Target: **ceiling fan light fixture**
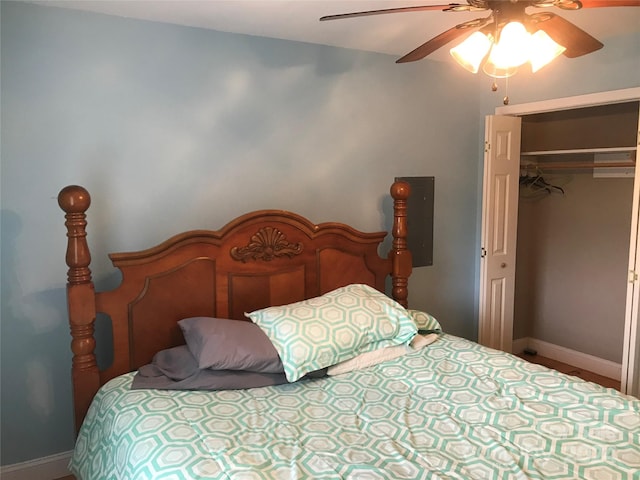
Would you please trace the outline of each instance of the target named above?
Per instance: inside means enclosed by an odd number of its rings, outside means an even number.
[[[476,31],[455,47],[450,50],[451,55],[463,68],[475,74],[482,68],[483,72],[494,78],[506,78],[514,75],[520,66],[528,62],[531,66],[532,72],[536,72],[564,52],[566,48],[556,42],[543,30],[538,30],[534,34],[530,34],[521,22],[508,22],[498,33],[498,39],[497,44],[492,34],[486,34],[481,31]]]
[[[529,60],[529,56],[531,40],[531,36],[522,23],[518,22],[510,22],[502,28],[499,34],[498,42],[494,44],[489,55],[488,62],[492,63],[499,69],[507,70],[524,64]]]
[[[545,11],[530,14],[526,13],[527,7],[546,8],[556,7],[565,10],[579,10],[583,8],[610,7],[617,6],[640,7],[640,0],[466,0],[466,4],[456,3],[388,8],[323,16],[319,20],[330,20],[391,13],[438,10],[445,12],[462,12],[491,11],[489,16],[466,21],[445,30],[395,61],[402,64],[419,60],[457,39],[464,39],[461,43],[450,50],[451,56],[465,69],[475,74],[481,69],[490,76],[496,78],[506,78],[515,74],[520,66],[528,63],[533,74],[562,54],[569,58],[579,57],[596,51],[604,47],[603,43],[561,16]],[[494,80],[492,87],[493,92],[497,90],[497,84]],[[564,45],[557,44],[551,36],[560,40]],[[508,104],[508,94],[503,103]]]
[[[461,43],[450,50],[451,56],[465,69],[473,73],[477,73],[481,65],[492,45],[492,39],[478,30],[468,37]]]
[[[564,52],[567,49],[553,40],[547,33],[542,30],[538,30],[531,36],[530,51],[530,56],[529,60],[531,65],[532,72],[536,72],[541,68],[548,64]]]
[[[489,76],[496,78],[506,78],[510,77],[514,75],[518,72],[518,67],[500,67],[489,60],[483,65],[483,72]]]

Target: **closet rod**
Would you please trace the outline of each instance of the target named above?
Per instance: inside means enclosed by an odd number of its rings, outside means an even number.
[[[540,164],[529,164],[521,165],[521,169],[537,169],[541,170],[564,169],[586,169],[609,168],[631,168],[635,167],[635,162],[630,162],[614,162],[602,163],[580,162],[572,162]]]

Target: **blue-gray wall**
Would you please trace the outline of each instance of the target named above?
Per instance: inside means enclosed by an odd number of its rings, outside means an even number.
[[[364,230],[387,229],[388,187],[395,176],[436,176],[434,265],[415,270],[411,283],[410,304],[438,316],[447,331],[474,339],[476,329],[478,224],[483,116],[501,102],[490,92],[487,78],[470,76],[453,65],[428,61],[398,66],[390,56],[195,29],[5,1],[1,3],[1,209],[1,465],[5,465],[70,450],[73,444],[69,338],[64,291],[66,279],[64,217],[55,200],[59,190],[70,183],[87,186],[94,200],[88,214],[93,276],[99,288],[109,285],[115,276],[105,254],[145,248],[185,229],[218,228],[235,216],[254,209],[281,208],[296,211],[316,222],[343,221]],[[567,78],[560,82],[546,80],[530,95],[523,86],[517,96],[514,79],[512,103],[639,85],[637,75],[619,75],[603,69],[612,62],[628,70],[638,66],[638,37],[618,42],[636,58],[602,52],[578,61],[595,68],[587,78],[563,64],[557,67]]]

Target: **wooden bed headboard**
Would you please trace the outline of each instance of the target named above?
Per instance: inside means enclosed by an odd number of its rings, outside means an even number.
[[[314,297],[350,283],[366,283],[384,292],[386,277],[391,274],[393,298],[407,306],[407,286],[412,264],[407,244],[406,205],[410,190],[406,182],[395,182],[390,189],[394,202],[393,241],[387,258],[379,257],[378,248],[387,232],[364,233],[342,223],[324,223],[316,225],[297,214],[280,210],[264,210],[245,214],[216,231],[196,230],[179,234],[154,247],[136,252],[109,254],[112,264],[122,272],[122,281],[115,290],[95,292],[90,267],[91,256],[86,237],[86,212],[90,205],[90,194],[81,186],[68,186],[61,190],[57,200],[65,213],[68,242],[66,256],[68,268],[67,298],[73,357],[72,368],[76,430],[80,427],[94,395],[105,382],[150,362],[155,352],[185,343],[178,325],[180,319],[193,316],[245,319],[244,313],[271,305],[280,305]],[[94,325],[98,312],[111,318],[113,342],[113,363],[102,371],[96,366]]]

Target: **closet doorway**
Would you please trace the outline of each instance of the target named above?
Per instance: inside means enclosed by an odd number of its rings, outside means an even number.
[[[638,250],[638,229],[640,170],[635,168],[640,112],[640,88],[498,108],[487,120],[484,181],[479,333],[479,342],[503,350],[521,351],[523,347],[551,349],[558,355],[578,354],[581,367],[621,379],[622,391],[638,395],[640,379],[640,334],[638,330],[639,271]],[[506,170],[500,171],[494,166],[510,147],[518,150]]]

